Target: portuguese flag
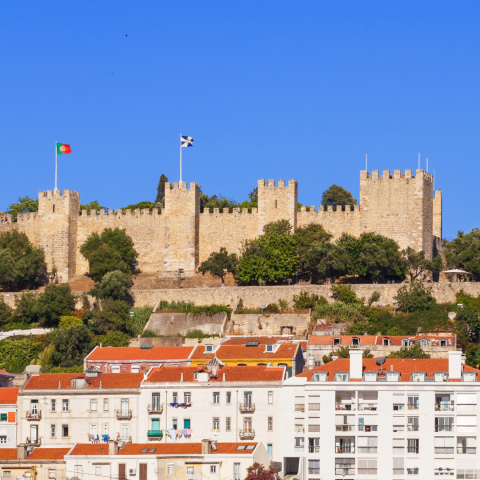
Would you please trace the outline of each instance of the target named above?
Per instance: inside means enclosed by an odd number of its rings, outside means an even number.
[[[56,143],[56,144],[57,153],[58,155],[63,154],[70,154],[71,152],[70,144],[69,146],[68,144]]]

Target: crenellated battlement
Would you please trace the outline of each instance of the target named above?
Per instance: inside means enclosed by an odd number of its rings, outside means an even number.
[[[380,170],[374,170],[370,173],[367,171],[360,171],[360,181],[371,180],[421,180],[433,183],[433,175],[429,173],[422,169],[417,170],[415,175],[412,174],[413,171],[411,169],[407,169],[402,175],[401,170],[394,170],[393,174],[388,170],[383,170],[380,177]]]
[[[250,212],[248,208],[233,208],[230,213],[230,208],[222,208],[224,209],[217,208],[213,208],[211,212],[208,208],[203,211],[201,215],[230,215],[236,216],[255,215],[258,213],[258,208],[252,207]]]
[[[30,212],[26,213],[21,213],[17,215],[17,223],[21,224],[25,223],[36,222],[38,218],[38,213],[36,212]]]
[[[117,209],[116,211],[113,209],[100,209],[97,213],[97,210],[93,209],[89,213],[85,209],[80,211],[79,216],[81,221],[89,220],[94,221],[100,221],[105,220],[107,221],[124,220],[149,217],[150,218],[155,218],[159,217],[161,213],[161,209],[157,208],[153,208],[151,212],[149,208],[145,208],[143,209]]]
[[[315,206],[300,206],[300,213],[310,213],[317,214],[330,213],[347,214],[361,211],[359,205],[353,205],[353,210],[350,205],[344,206],[337,206],[335,210],[334,210],[332,205],[320,205],[317,210]]]

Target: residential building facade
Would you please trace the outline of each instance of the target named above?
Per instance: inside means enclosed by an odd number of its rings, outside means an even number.
[[[0,448],[16,448],[17,444],[17,400],[19,388],[12,387],[0,388]]]

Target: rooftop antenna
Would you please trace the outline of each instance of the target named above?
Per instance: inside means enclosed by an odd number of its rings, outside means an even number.
[[[428,174],[428,158],[426,158],[426,170]]]
[[[368,174],[367,160],[367,153],[365,156],[366,166],[366,170]]]
[[[418,153],[418,168],[420,171],[420,153]]]
[[[435,169],[434,167],[433,180],[433,191],[435,191]]]

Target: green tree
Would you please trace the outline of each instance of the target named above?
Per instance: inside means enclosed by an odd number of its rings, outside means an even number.
[[[207,272],[216,277],[221,278],[223,285],[224,283],[224,278],[227,272],[235,274],[238,262],[238,258],[236,254],[229,254],[225,247],[221,247],[219,252],[214,252],[210,254],[210,257],[199,266],[199,270],[203,275]]]
[[[280,480],[277,469],[272,466],[266,467],[256,462],[253,465],[247,468],[247,475],[245,480]]]
[[[5,232],[0,235],[0,286],[4,288],[13,289],[19,289],[35,284],[46,270],[46,264],[43,250],[34,248],[25,233],[13,230]]]
[[[472,273],[473,277],[472,279],[476,281],[480,281],[480,228],[475,228],[465,234],[462,230],[458,232],[458,236],[446,245],[445,254],[449,268],[458,268],[466,271]]]
[[[236,278],[241,282],[246,284],[250,284],[258,282],[275,283],[281,282],[291,277],[295,274],[297,265],[296,246],[296,242],[291,233],[279,233],[269,224],[264,227],[264,232],[271,232],[270,234],[265,233],[258,238],[253,240],[244,241],[242,254],[239,260]]]
[[[478,344],[470,343],[470,344],[466,346],[465,352],[466,358],[466,364],[470,366],[475,368],[479,368],[480,364],[480,345]]]
[[[134,211],[137,209],[146,209],[148,208],[151,212],[153,208],[157,207],[156,203],[149,201],[142,201],[137,203],[128,205],[129,206],[123,207],[122,211],[123,210],[130,210]]]
[[[388,356],[388,358],[414,358],[418,359],[423,358],[430,358],[430,355],[426,354],[420,346],[419,344],[415,344],[409,347],[405,346],[398,350],[399,351],[391,352]]]
[[[438,256],[431,260],[426,259],[424,250],[418,251],[408,246],[402,253],[407,264],[411,283],[420,277],[424,277],[426,272],[439,273],[443,267],[442,257]]]
[[[336,301],[340,301],[346,304],[355,304],[362,303],[358,299],[356,294],[353,290],[351,284],[340,284],[338,285],[332,285],[330,288],[334,298]]]
[[[1,298],[0,296],[0,325],[3,325],[9,322],[12,316],[13,312],[12,308],[11,308],[5,303],[3,295]]]
[[[93,336],[87,326],[83,325],[78,325],[65,330],[58,330],[53,338],[54,349],[51,355],[50,360],[53,366],[64,367],[72,367],[82,365],[84,357],[93,349]]]
[[[125,229],[114,228],[116,229],[107,228],[101,234],[95,233],[91,234],[80,248],[80,252],[89,261],[90,274],[95,281],[100,281],[106,273],[117,270],[131,275],[132,271],[132,267],[137,255],[132,239],[127,235]]]
[[[74,326],[83,325],[83,321],[80,318],[72,316],[61,316],[60,319],[59,324],[59,328],[63,330],[66,330]]]
[[[467,305],[473,308],[475,308],[480,314],[480,295],[476,297],[467,294],[462,288],[459,293],[456,294],[456,302],[454,303],[458,304]]]
[[[352,206],[357,204],[357,201],[352,195],[349,191],[340,186],[333,184],[328,189],[323,192],[322,197],[321,204],[325,206],[325,205],[342,206]]]
[[[235,208],[239,205],[235,200],[231,200],[221,195],[219,196],[216,195],[210,196],[207,195],[202,192],[200,196],[201,211],[213,211],[212,208],[217,208],[221,209],[226,208],[230,209]]]
[[[87,210],[87,214],[89,215],[91,211],[92,210],[96,210],[96,212],[99,212],[101,208],[102,209],[107,209],[107,207],[103,206],[100,205],[97,200],[95,200],[85,204],[81,204],[80,206],[80,210]]]
[[[470,343],[477,343],[479,339],[480,327],[479,312],[473,307],[469,305],[464,305],[462,306],[456,306],[455,310],[457,314],[455,320],[457,339],[460,346],[464,347]]]
[[[319,224],[310,223],[306,226],[300,227],[295,231],[294,235],[297,245],[299,256],[301,256],[303,251],[308,250],[314,244],[326,242],[330,241],[332,237],[331,233],[326,232],[323,226]]]
[[[96,346],[102,344],[103,347],[109,347],[107,346],[116,347],[129,347],[129,335],[122,332],[114,331],[108,331],[105,335],[97,336],[95,339]]]
[[[31,363],[31,361],[39,356],[44,347],[42,340],[46,337],[42,336],[37,336],[34,338],[30,337],[16,338],[10,338],[0,341],[0,368],[12,373],[19,373],[23,372],[24,368]]]
[[[96,283],[89,293],[90,295],[95,297],[98,299],[102,299],[121,300],[126,299],[129,295],[129,289],[134,285],[129,275],[117,270],[106,273],[100,281]]]
[[[17,221],[17,217],[19,213],[23,213],[36,212],[38,211],[38,199],[35,200],[28,196],[19,197],[19,198],[17,203],[12,203],[6,211],[6,213],[12,215],[12,219],[15,223]]]
[[[130,316],[129,317],[130,308],[129,304],[120,300],[110,300],[104,302],[102,310],[94,313],[93,318],[88,320],[88,324],[92,331],[97,335],[103,335],[110,331],[118,331],[131,334],[132,328],[132,322]]]
[[[296,309],[314,309],[320,297],[314,293],[310,294],[306,291],[301,291],[298,295],[294,294],[293,297],[293,304]]]
[[[328,355],[324,355],[322,359],[324,363],[328,363],[332,361],[333,361],[333,356],[337,356],[339,358],[350,358],[350,350],[351,348],[347,346],[343,346],[336,350],[335,351],[331,351]],[[369,349],[365,349],[362,354],[362,358],[373,358],[373,355]]]
[[[13,313],[12,320],[16,323],[35,323],[39,321],[37,302],[38,295],[30,292],[22,293],[22,295],[15,298],[15,309]]]
[[[62,284],[58,285],[50,284],[46,286],[45,291],[40,294],[36,301],[35,310],[41,325],[44,327],[54,327],[58,326],[61,317],[64,316],[69,315],[72,310],[75,310],[75,297],[71,292],[70,284]]]
[[[250,212],[252,208],[258,208],[258,187],[256,187],[248,194],[249,200],[245,200],[245,201],[237,205],[237,207],[242,208],[248,208]]]
[[[436,301],[432,294],[432,289],[424,287],[424,285],[420,282],[415,282],[408,285],[404,285],[398,290],[397,295],[393,298],[399,303],[399,310],[403,312],[413,312],[431,309],[436,305]]]
[[[157,194],[155,202],[155,206],[158,208],[164,208],[165,206],[165,185],[168,181],[168,178],[163,174],[161,174],[157,188]]]

